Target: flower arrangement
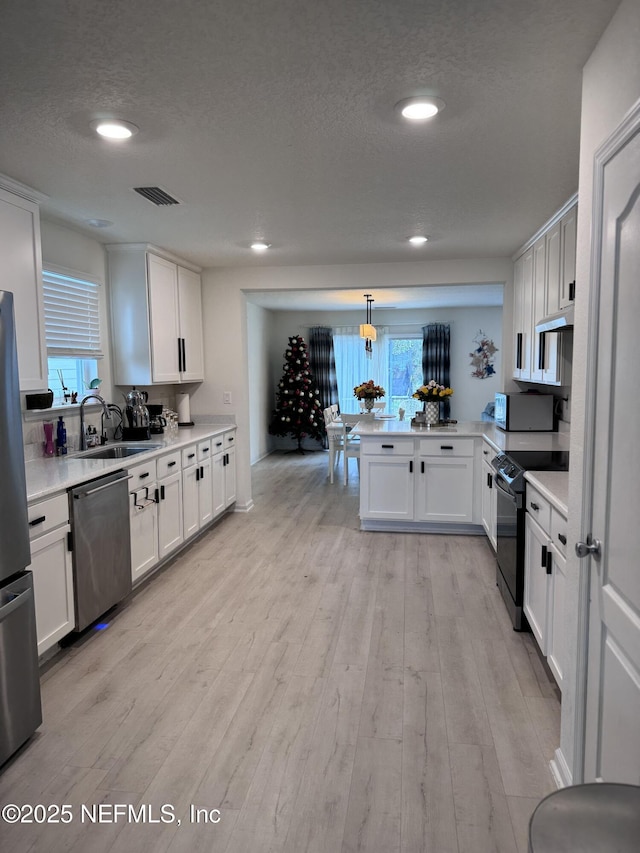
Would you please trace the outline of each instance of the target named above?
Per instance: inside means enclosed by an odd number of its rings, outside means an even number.
[[[368,380],[370,381],[360,384],[354,388],[354,396],[360,400],[374,400],[385,396],[385,390],[380,386],[374,384],[373,380]]]
[[[453,389],[444,386],[437,383],[432,379],[427,384],[420,387],[416,390],[412,396],[415,399],[425,402],[433,401],[438,402],[453,394]]]

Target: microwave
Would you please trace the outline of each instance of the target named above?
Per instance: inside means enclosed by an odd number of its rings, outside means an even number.
[[[495,396],[495,422],[498,427],[506,431],[554,431],[554,396],[550,394],[536,394],[524,392],[518,393],[508,393],[498,392]]]

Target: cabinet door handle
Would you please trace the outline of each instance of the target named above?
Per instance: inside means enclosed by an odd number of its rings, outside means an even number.
[[[537,512],[540,508],[538,504],[534,502],[532,502],[531,501],[530,506],[533,510]]]
[[[542,547],[541,545],[541,566],[546,568],[547,566],[547,555],[548,551],[547,546],[543,545]]]
[[[203,447],[202,450],[203,453],[209,452],[210,448],[208,447]]]
[[[552,572],[552,557],[553,559],[552,551],[548,549],[546,556],[546,574],[551,576]]]
[[[197,483],[200,479],[200,468],[196,468],[196,481]]]
[[[575,280],[569,283],[569,291],[568,295],[569,301],[575,301],[575,287],[576,283]]]
[[[221,442],[217,442],[216,445],[216,447],[218,447],[222,446],[223,443]]]
[[[424,474],[425,470],[425,463],[423,459],[421,462],[421,473]]]
[[[67,550],[70,552],[74,551],[73,550],[73,536],[72,532],[69,531],[67,534]]]
[[[234,437],[228,437],[228,440],[230,443],[234,441]]]
[[[451,445],[441,445],[440,448],[442,450],[452,450],[455,448]]]
[[[179,372],[183,372],[182,360],[182,355],[181,338],[177,338],[178,352],[178,370]]]
[[[160,499],[164,501],[165,499],[165,487],[166,486],[162,485],[160,487]]]
[[[545,364],[545,332],[541,332],[539,335],[538,362],[538,370],[544,370]]]
[[[186,353],[185,338],[181,338],[182,354],[182,372],[186,372],[187,368],[186,357]]]
[[[412,473],[413,473],[413,463],[412,459],[409,463],[409,472]]]
[[[175,460],[170,462],[167,465],[168,468],[175,466],[177,464]]]
[[[42,523],[46,520],[46,516],[44,515],[42,516],[37,518],[30,521],[29,522],[29,526],[33,527],[38,525]]]
[[[489,451],[485,450],[483,450],[483,455],[489,455]]]
[[[187,458],[190,459],[194,458],[195,457],[195,453],[190,453],[192,454],[188,454]]]
[[[395,445],[391,444],[383,444],[380,446],[384,449],[393,449]]]
[[[523,333],[517,333],[516,354],[516,369],[522,369],[522,341]]]
[[[567,541],[567,537],[566,536],[562,534],[558,534],[558,538],[560,542],[564,545],[566,545]]]
[[[202,466],[200,466],[200,479],[204,479],[204,467]]]
[[[144,474],[139,475],[139,479],[144,479],[150,476],[149,472],[142,473]]]

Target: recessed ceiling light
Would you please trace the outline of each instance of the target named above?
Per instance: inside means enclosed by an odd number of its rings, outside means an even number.
[[[251,249],[256,252],[264,252],[270,248],[270,244],[263,241],[256,241],[251,244]]]
[[[396,108],[404,118],[410,121],[424,121],[434,116],[445,108],[445,102],[438,98],[432,97],[414,97],[400,101],[396,104]]]
[[[110,119],[99,119],[91,122],[91,127],[100,135],[105,138],[112,140],[124,140],[129,138],[136,134],[139,129],[136,125],[122,120]]]
[[[419,246],[423,245],[427,242],[429,238],[423,235],[415,235],[408,238],[408,241],[414,246]]]
[[[86,220],[87,224],[93,227],[98,228],[106,228],[112,226],[113,222],[108,220],[102,219],[92,218]]]

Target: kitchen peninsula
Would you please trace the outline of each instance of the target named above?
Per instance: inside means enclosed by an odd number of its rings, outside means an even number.
[[[465,422],[439,427],[414,426],[408,421],[375,420],[371,422],[361,422],[356,426],[360,437],[360,525],[363,530],[400,531],[479,534],[483,532],[483,459],[490,461],[491,456],[504,451],[525,450],[567,450],[569,446],[569,433],[550,432],[544,433],[504,432],[488,422]]]

